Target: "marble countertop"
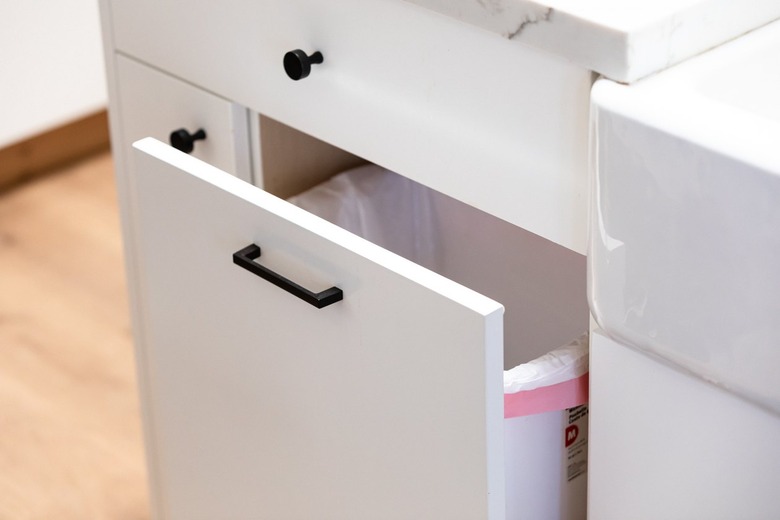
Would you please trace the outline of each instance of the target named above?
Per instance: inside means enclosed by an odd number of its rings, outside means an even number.
[[[780,18],[780,0],[751,0],[747,2],[736,0],[404,0],[496,33],[510,40],[521,42],[556,54],[616,81],[631,82],[663,69]]]

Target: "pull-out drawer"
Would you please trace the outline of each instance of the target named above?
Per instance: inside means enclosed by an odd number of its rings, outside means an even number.
[[[148,429],[160,511],[165,518],[399,518],[498,519],[504,517],[503,448],[503,307],[499,303],[385,250],[234,177],[150,138],[134,144],[134,175],[138,202],[136,254],[140,296],[144,304],[139,356],[146,386]],[[315,293],[336,287],[343,294],[323,309],[282,290],[293,284]],[[505,283],[523,292],[522,272],[507,258]],[[552,319],[564,309],[541,309]],[[587,309],[582,305],[583,328],[587,321]]]
[[[382,518],[488,518],[490,508],[502,508],[502,306],[386,252],[257,189],[155,141],[145,140],[136,145],[135,163],[140,207],[138,250],[145,308],[145,369],[153,398],[150,403],[159,484],[165,491],[164,518],[241,518],[253,511],[260,518]],[[262,248],[260,263],[317,292],[335,284],[345,293],[343,301],[319,310],[232,263],[232,254],[254,242]]]
[[[584,253],[586,233],[587,151],[587,114],[591,73],[561,59],[398,0],[324,2],[320,0],[285,0],[201,2],[139,0],[132,2],[114,1],[110,5],[116,49],[194,84],[381,165],[574,250]],[[296,49],[324,54],[324,63],[312,66],[311,76],[296,82],[287,77],[282,65],[284,53]]]

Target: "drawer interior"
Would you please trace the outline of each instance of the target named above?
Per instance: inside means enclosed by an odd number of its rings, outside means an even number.
[[[504,361],[505,370],[529,361],[571,341],[589,328],[589,313],[586,296],[586,260],[584,256],[455,199],[404,178],[406,195],[425,199],[426,220],[417,227],[408,225],[408,215],[400,213],[409,201],[398,201],[399,215],[386,210],[385,226],[404,226],[404,234],[415,234],[416,239],[434,242],[435,254],[418,255],[367,235],[363,237],[505,305],[504,333],[505,343]],[[259,139],[255,173],[256,183],[272,194],[285,199],[304,193],[342,172],[370,162],[267,117],[258,116]],[[355,171],[376,172],[379,168],[362,168]],[[373,196],[385,197],[391,194],[376,192]],[[392,208],[392,204],[384,200],[383,205]],[[348,229],[360,235],[359,229]],[[318,214],[330,221],[329,215]],[[472,182],[480,183],[476,175]]]

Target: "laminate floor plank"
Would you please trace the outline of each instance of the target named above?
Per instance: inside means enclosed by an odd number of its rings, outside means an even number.
[[[138,402],[111,157],[107,152],[0,194],[0,519],[77,519],[142,520],[148,518],[148,504]]]

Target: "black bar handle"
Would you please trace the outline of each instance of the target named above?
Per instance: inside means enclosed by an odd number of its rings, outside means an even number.
[[[334,287],[315,293],[270,270],[254,261],[261,256],[261,250],[259,246],[255,244],[251,244],[233,254],[233,263],[245,269],[314,306],[320,309],[337,302],[343,300],[343,293],[341,289]]]

